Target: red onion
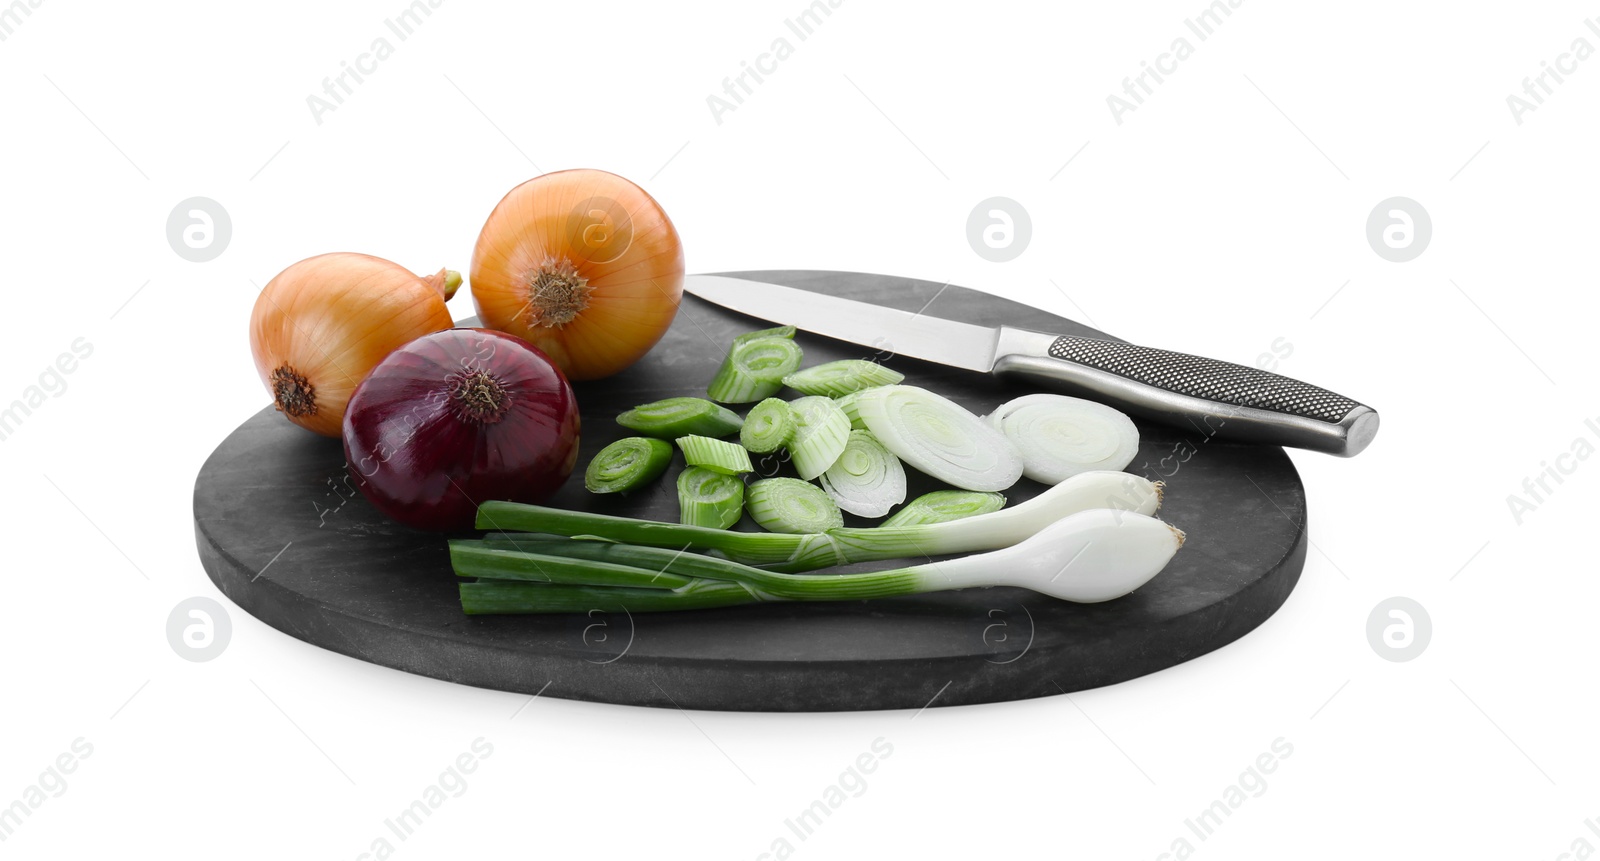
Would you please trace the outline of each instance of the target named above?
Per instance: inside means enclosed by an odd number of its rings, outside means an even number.
[[[566,378],[544,353],[519,337],[484,329],[456,328],[422,336],[393,351],[372,370],[352,395],[343,423],[344,448],[349,469],[366,498],[385,515],[414,528],[442,530],[471,529],[478,503],[492,499],[539,503],[556,490],[570,474],[577,459],[580,422],[574,394]]]

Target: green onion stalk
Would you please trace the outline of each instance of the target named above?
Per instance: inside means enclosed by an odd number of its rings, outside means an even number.
[[[484,502],[478,510],[477,527],[484,529],[603,539],[607,541],[677,550],[714,551],[734,561],[778,571],[807,571],[857,562],[975,552],[1007,547],[1017,544],[1070,514],[1100,508],[1150,515],[1160,506],[1162,485],[1128,473],[1098,471],[1079,474],[1027,501],[1006,509],[947,522],[892,527],[838,528],[819,533],[795,534],[746,533],[500,501]]]
[[[452,541],[452,559],[459,576],[480,578],[459,586],[463,610],[469,614],[581,612],[618,607],[633,612],[697,609],[772,601],[826,601],[861,600],[985,586],[1010,586],[1030,589],[1062,600],[1091,603],[1111,600],[1133,591],[1159,573],[1183,543],[1183,533],[1152,517],[1109,509],[1091,509],[1063,518],[1017,545],[985,553],[877,572],[831,575],[781,573],[680,550],[566,540],[529,540],[522,549],[502,549],[490,542]],[[588,583],[566,582],[550,573],[577,568]]]

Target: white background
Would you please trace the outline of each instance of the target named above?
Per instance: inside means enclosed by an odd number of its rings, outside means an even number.
[[[404,3],[86,3],[46,0],[0,43],[0,257],[13,310],[1,342],[0,405],[21,396],[77,337],[94,352],[0,447],[5,493],[0,806],[17,799],[80,736],[94,752],[0,847],[14,857],[116,857],[154,845],[184,857],[355,857],[477,737],[494,747],[467,785],[396,850],[400,857],[756,857],[785,835],[801,857],[1157,857],[1183,835],[1199,857],[1558,857],[1600,812],[1595,724],[1593,512],[1600,462],[1584,462],[1518,525],[1506,498],[1591,430],[1597,173],[1594,139],[1600,60],[1588,60],[1518,125],[1505,100],[1582,36],[1594,4],[1243,4],[1203,43],[1183,27],[1204,3],[911,5],[846,0],[803,42],[783,26],[804,3],[442,4],[342,106],[315,122],[305,100],[386,30]],[[1244,640],[1164,673],[1068,697],[910,713],[747,715],[617,707],[470,689],[375,667],[291,639],[232,607],[233,641],[212,663],[180,661],[164,638],[167,614],[183,598],[218,595],[196,560],[189,505],[194,475],[213,446],[267,401],[250,363],[245,328],[258,283],[312,253],[355,249],[424,270],[466,266],[481,221],[504,192],[531,175],[568,167],[602,167],[641,182],[683,232],[690,271],[807,267],[895,273],[1003,294],[1150,345],[1250,363],[1280,337],[1294,348],[1279,370],[1376,405],[1384,431],[1359,459],[1294,453],[1309,494],[1313,547],[1301,583],[1281,612]],[[1033,243],[1012,263],[986,263],[966,243],[965,221],[976,202],[999,194],[1032,214]],[[1411,263],[1388,263],[1367,246],[1364,223],[1377,201],[1413,197],[1432,214],[1432,244]],[[1413,662],[1384,661],[1367,642],[1368,612],[1394,594],[1417,599],[1433,619],[1433,640]],[[212,263],[185,262],[166,243],[168,211],[199,194],[231,213],[233,241]],[[880,736],[894,753],[807,842],[783,828]],[[1208,841],[1184,828],[1280,737],[1294,752]],[[1105,98],[1185,34],[1195,53],[1118,125]],[[715,120],[706,99],[783,35],[795,50],[738,109]]]

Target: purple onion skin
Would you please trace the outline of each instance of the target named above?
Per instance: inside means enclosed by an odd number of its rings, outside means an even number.
[[[473,529],[477,504],[491,499],[538,503],[557,490],[572,472],[578,456],[580,419],[573,390],[561,371],[537,348],[516,336],[485,329],[457,328],[422,336],[394,351],[374,368],[353,393],[343,421],[343,441],[348,468],[367,500],[388,517],[413,528],[448,531]]]

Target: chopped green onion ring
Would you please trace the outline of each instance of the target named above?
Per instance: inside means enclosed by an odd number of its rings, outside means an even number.
[[[809,396],[797,399],[790,404],[795,426],[787,447],[799,476],[807,480],[818,477],[831,467],[845,449],[850,431],[849,420],[831,398],[820,396]]]
[[[790,374],[783,378],[784,384],[804,394],[837,397],[858,391],[879,386],[897,384],[904,380],[904,375],[871,361],[856,359],[829,362]]]
[[[938,490],[917,497],[882,523],[881,527],[919,526],[947,522],[998,511],[1005,506],[1006,498],[999,493],[958,490]]]
[[[680,524],[726,530],[739,520],[743,508],[745,487],[743,481],[733,475],[723,474],[698,466],[691,466],[680,473],[676,482],[680,507]]]
[[[820,533],[843,526],[842,514],[832,500],[817,486],[809,482],[791,478],[780,477],[755,481],[747,490],[747,509],[756,523],[771,532],[793,534]]]
[[[613,493],[630,491],[659,477],[671,461],[673,448],[670,443],[657,439],[642,437],[627,437],[612,443],[596,454],[585,470],[584,483],[588,491],[596,493]]]
[[[747,450],[737,444],[702,436],[691,436],[677,438],[677,445],[683,451],[686,463],[690,466],[702,467],[717,473],[731,475],[750,472],[753,468]]]
[[[619,415],[616,420],[620,425],[648,436],[670,439],[691,435],[722,437],[739,431],[743,420],[733,411],[704,399],[692,397],[675,397],[638,406]]]

